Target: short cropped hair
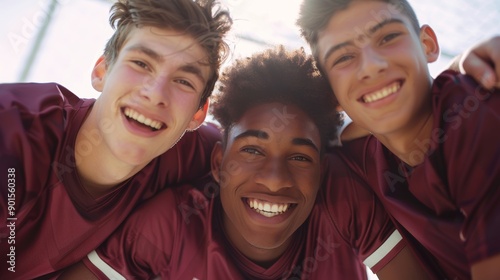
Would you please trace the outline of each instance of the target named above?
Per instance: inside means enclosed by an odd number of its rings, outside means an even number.
[[[335,109],[338,104],[327,80],[322,76],[316,67],[312,56],[306,55],[304,49],[288,51],[282,46],[273,48],[246,58],[237,60],[228,70],[221,75],[219,91],[219,95],[214,95],[211,112],[222,128],[224,145],[227,140],[229,131],[235,123],[239,121],[245,112],[255,106],[268,103],[277,102],[287,105],[294,105],[303,110],[315,123],[320,133],[323,152],[328,141],[334,137],[337,127],[340,123],[340,117]]]
[[[416,15],[413,9],[407,0],[304,0],[300,8],[299,17],[297,21],[297,24],[301,30],[301,34],[309,45],[314,57],[318,59],[318,51],[317,47],[318,41],[318,33],[324,29],[334,14],[347,8],[352,2],[359,1],[378,1],[392,4],[396,10],[407,16],[417,34],[419,33],[420,25]],[[390,13],[392,11],[386,11]]]
[[[160,28],[167,28],[182,32],[193,37],[206,52],[208,56],[207,60],[211,70],[211,74],[202,94],[200,108],[212,93],[219,74],[220,67],[229,54],[229,46],[223,39],[232,26],[232,20],[228,11],[222,10],[215,0],[120,0],[112,5],[109,21],[112,27],[116,30],[105,46],[104,55],[108,67],[114,64],[123,45],[133,28],[148,26]]]

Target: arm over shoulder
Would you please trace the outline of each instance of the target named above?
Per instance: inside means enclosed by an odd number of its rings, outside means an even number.
[[[435,91],[434,98],[435,111],[440,113],[435,118],[440,118],[442,159],[446,165],[445,176],[451,200],[463,216],[464,220],[460,233],[469,262],[473,264],[484,261],[500,254],[500,245],[498,238],[500,231],[500,135],[497,131],[500,126],[500,90],[488,91],[478,85],[469,77],[446,72],[437,78],[434,87]],[[495,266],[500,267],[500,263]]]
[[[327,161],[328,161],[324,183],[326,202],[329,213],[333,222],[343,237],[353,248],[357,253],[361,261],[376,273],[388,263],[400,252],[405,245],[404,241],[399,233],[395,228],[390,218],[372,191],[367,186],[363,179],[350,170],[347,166],[339,157],[334,154],[327,154]]]
[[[210,161],[212,150],[218,140],[219,142],[221,136],[218,127],[210,123],[205,123],[196,130],[187,133],[170,149],[159,157],[159,169],[164,171],[157,175],[159,183],[155,187],[164,188],[173,185],[195,181],[207,175],[210,171]],[[153,190],[155,193],[157,190]]]
[[[173,188],[164,191],[145,203],[134,212],[116,232],[112,235],[98,248],[89,254],[83,261],[87,269],[102,279],[148,279],[157,275],[168,275],[173,247],[178,237],[178,225],[182,222],[176,205],[179,205],[178,196]],[[65,278],[70,279],[79,272],[74,269],[65,273]]]
[[[344,238],[358,254],[359,259],[377,275],[379,279],[427,279],[427,275],[411,251],[406,245],[405,241],[397,230],[380,202],[372,190],[368,187],[366,182],[349,168],[342,159],[333,154],[326,157],[328,162],[325,179],[326,202],[328,210],[333,222]]]

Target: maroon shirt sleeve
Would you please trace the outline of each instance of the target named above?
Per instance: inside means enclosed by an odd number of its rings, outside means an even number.
[[[2,84],[0,88],[0,171],[0,192],[1,196],[0,207],[0,220],[5,221],[6,217],[13,217],[27,204],[33,201],[44,186],[43,182],[47,181],[51,165],[53,161],[55,152],[63,134],[65,121],[63,108],[64,100],[62,95],[57,94],[58,86],[54,84],[45,84],[41,85],[31,84]],[[8,198],[11,198],[11,208],[7,214],[7,209]]]
[[[490,92],[483,89],[479,86],[469,77],[455,74],[451,72],[446,72],[436,79],[434,98],[435,110],[441,118],[441,128],[439,140],[442,144],[446,169],[449,190],[449,194],[456,204],[457,210],[463,214],[464,222],[460,232],[460,238],[464,243],[467,256],[471,264],[500,253],[500,243],[498,239],[500,233],[500,91]]]
[[[405,245],[404,241],[399,233],[395,228],[390,218],[374,193],[359,176],[352,172],[342,159],[335,154],[327,154],[326,174],[324,187],[326,194],[326,204],[330,215],[333,222],[344,239],[353,249],[357,254],[359,259],[375,273],[376,273],[398,254]],[[337,149],[333,152],[339,152]]]
[[[84,264],[96,275],[101,278],[117,278],[121,276],[127,279],[148,279],[158,275],[163,279],[171,279],[182,270],[192,269],[192,257],[199,257],[200,253],[205,247],[204,237],[210,228],[206,222],[208,206],[208,201],[205,196],[190,185],[185,185],[167,189],[148,201],[135,211],[118,230],[97,249],[84,259]],[[198,266],[204,266],[197,259]]]
[[[154,162],[142,170],[135,176],[137,181],[143,183],[148,182],[141,199],[146,199],[151,197],[160,191],[170,186],[175,185],[194,182],[210,173],[210,160],[212,150],[216,142],[220,140],[221,135],[218,127],[212,123],[204,123],[201,127],[194,131],[188,132],[169,150],[154,160]]]
[[[96,251],[89,254],[84,260],[85,265],[96,275],[100,278],[108,278],[112,279],[120,275],[126,279],[148,279],[160,274],[168,275],[173,245],[178,239],[176,231],[179,223],[177,206],[178,202],[173,188],[169,188],[147,202],[130,216],[123,225],[100,246]]]

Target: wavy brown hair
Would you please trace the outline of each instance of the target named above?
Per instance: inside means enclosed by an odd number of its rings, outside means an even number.
[[[232,20],[228,11],[222,10],[219,4],[214,0],[120,0],[112,5],[109,21],[112,27],[116,30],[105,46],[104,54],[107,66],[112,66],[129,34],[133,28],[148,26],[160,28],[167,28],[182,32],[193,37],[207,53],[207,60],[211,70],[211,74],[201,98],[200,106],[202,106],[211,94],[218,77],[219,70],[221,65],[227,57],[229,52],[229,47],[223,39],[232,26]]]

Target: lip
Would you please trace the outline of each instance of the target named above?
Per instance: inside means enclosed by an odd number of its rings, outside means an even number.
[[[297,207],[297,203],[289,202],[284,202],[286,199],[279,202],[275,199],[270,200],[266,200],[267,201],[275,203],[292,203],[289,208],[285,213],[281,214],[271,217],[267,217],[260,214],[250,207],[247,200],[250,197],[243,197],[241,200],[247,212],[249,217],[254,221],[260,224],[270,226],[275,226],[287,220],[293,214]],[[253,196],[250,198],[258,198]],[[264,200],[266,199],[262,199],[260,200]]]
[[[383,106],[391,102],[395,99],[396,99],[400,92],[404,84],[404,80],[402,79],[396,79],[381,85],[379,85],[371,87],[367,89],[364,89],[357,97],[357,101],[363,104],[363,106],[370,107],[374,108],[377,107]],[[382,98],[375,101],[369,102],[365,102],[364,98],[365,98],[366,95],[372,94],[383,89],[392,85],[397,83],[399,84],[399,88],[394,92]]]
[[[124,106],[120,108],[120,112],[124,125],[128,131],[132,134],[142,137],[149,138],[154,137],[162,133],[168,126],[162,121],[162,127],[158,130],[154,131],[145,126],[141,125],[130,119],[125,115],[124,111],[127,107],[136,111],[148,118],[155,120],[161,119],[157,117],[148,113],[144,113],[144,111],[132,106]]]

